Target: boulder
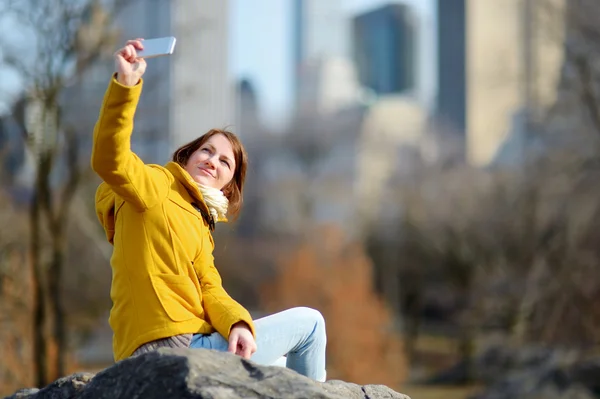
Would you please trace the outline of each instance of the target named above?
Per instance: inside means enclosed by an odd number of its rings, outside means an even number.
[[[10,399],[24,398],[33,399],[96,399],[143,398],[147,399],[178,398],[190,399],[195,398],[231,399],[236,398],[279,398],[384,399],[411,399],[383,385],[368,385],[362,386],[337,380],[319,383],[286,368],[273,366],[261,366],[228,353],[199,349],[176,349],[162,348],[157,351],[126,359],[96,374],[80,373],[61,378],[42,389],[22,389],[13,394]]]

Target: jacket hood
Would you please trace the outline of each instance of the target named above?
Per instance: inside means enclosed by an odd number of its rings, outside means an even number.
[[[210,220],[210,211],[198,186],[187,171],[177,163],[173,162],[169,162],[164,167],[172,174],[174,178],[182,184],[190,195],[195,204],[206,219],[206,220]],[[213,223],[211,229],[214,229],[214,223]]]
[[[115,232],[115,219],[116,195],[112,188],[107,183],[102,182],[96,191],[95,200],[96,213],[99,220],[105,231],[106,237],[109,243],[113,244],[113,240]],[[209,215],[209,211],[201,193],[189,174],[179,165],[173,162],[169,162],[165,166],[172,176],[184,186],[198,207],[201,213]]]
[[[168,162],[165,167],[173,176],[177,180],[183,185],[195,201],[200,202],[204,202],[203,196],[198,187],[190,175],[183,167],[178,164],[174,162]]]

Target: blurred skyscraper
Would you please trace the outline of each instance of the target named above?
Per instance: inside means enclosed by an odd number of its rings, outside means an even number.
[[[353,19],[354,59],[358,70],[359,80],[362,86],[372,90],[376,95],[367,110],[358,135],[354,185],[355,203],[359,218],[360,230],[382,217],[389,217],[382,205],[390,194],[387,190],[389,180],[399,173],[405,172],[418,149],[424,133],[428,112],[419,92],[422,88],[417,81],[419,21],[414,10],[406,5],[394,3],[377,8],[359,15]]]
[[[564,20],[560,14],[565,0],[551,0],[545,2],[514,0],[437,0],[438,20],[438,93],[436,105],[436,113],[440,122],[448,129],[462,133],[466,147],[466,160],[475,165],[488,165],[496,159],[500,149],[512,133],[529,134],[527,125],[529,118],[517,117],[524,112],[528,115],[537,114],[554,101],[564,51],[561,37],[564,32]],[[516,140],[526,144],[527,140]]]
[[[148,66],[144,79],[144,91],[138,107],[135,130],[132,139],[132,147],[146,162],[163,163],[169,160],[169,154],[177,147],[196,138],[211,128],[224,128],[235,124],[235,87],[228,70],[228,12],[229,2],[225,0],[206,0],[200,3],[192,0],[165,1],[155,0],[135,0],[128,3],[115,20],[115,27],[119,32],[120,39],[116,46],[120,46],[128,39],[142,37],[146,39],[167,36],[175,36],[177,40],[174,55],[147,60]],[[91,127],[97,116],[104,91],[114,69],[113,60],[109,59],[93,66],[88,70],[81,83],[70,88],[66,100],[69,104],[69,118],[80,126]]]
[[[201,2],[192,0],[166,2],[172,7],[172,31],[178,40],[178,45],[172,61],[173,72],[171,76],[172,86],[170,91],[171,109],[171,150],[194,139],[212,128],[226,128],[235,123],[235,84],[230,74],[228,61],[229,47],[228,22],[229,0],[205,0]]]
[[[416,83],[416,64],[417,30],[415,17],[408,6],[400,4],[389,4],[355,17],[353,22],[354,56],[360,83],[378,94],[391,94],[414,90]]]
[[[250,137],[260,134],[263,129],[260,122],[257,95],[255,87],[249,79],[241,79],[236,86],[236,96],[237,100],[236,109],[236,121],[235,132],[241,136],[243,140],[247,140]]]
[[[438,48],[438,65],[437,69],[438,91],[436,106],[437,115],[448,129],[455,130],[464,136],[466,127],[466,97],[467,93],[466,78],[466,0],[437,0],[438,20],[437,36]]]
[[[293,16],[294,20],[293,36],[294,50],[294,65],[297,69],[302,66],[305,62],[331,56],[347,56],[349,48],[349,21],[343,10],[342,0],[294,0]]]
[[[296,111],[305,112],[306,108],[331,109],[346,102],[355,95],[357,88],[354,82],[353,66],[348,61],[349,54],[350,22],[344,10],[342,0],[294,0],[292,41],[294,50],[293,57],[294,100]],[[331,77],[331,70],[337,70],[336,76]]]

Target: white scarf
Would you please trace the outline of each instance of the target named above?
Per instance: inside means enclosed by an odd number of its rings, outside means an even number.
[[[200,184],[196,183],[203,197],[204,201],[208,208],[212,218],[215,223],[218,222],[227,221],[227,213],[229,201],[225,196],[222,191],[217,189]]]

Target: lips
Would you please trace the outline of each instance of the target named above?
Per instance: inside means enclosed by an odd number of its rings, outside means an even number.
[[[215,178],[215,176],[207,170],[203,168],[199,168],[200,171],[204,174],[210,177]]]

